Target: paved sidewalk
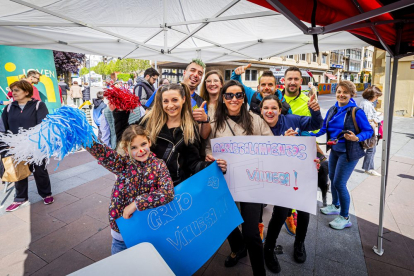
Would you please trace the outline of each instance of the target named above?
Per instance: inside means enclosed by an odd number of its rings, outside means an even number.
[[[34,180],[29,182],[31,204],[12,213],[4,213],[4,210],[13,199],[14,191],[13,185],[9,186],[6,193],[0,192],[0,275],[65,275],[98,261],[110,255],[111,236],[108,220],[108,209],[110,193],[115,180],[113,175],[101,167],[86,151],[67,156],[55,172],[56,162],[52,162],[49,168],[55,201],[52,205],[45,206],[36,191]],[[387,204],[385,212],[385,225],[384,244],[385,252],[382,257],[375,255],[371,249],[376,243],[378,218],[380,178],[369,176],[361,171],[361,160],[348,183],[353,202],[350,210],[353,227],[342,231],[336,231],[329,228],[327,223],[334,218],[318,214],[311,217],[306,244],[308,258],[305,264],[297,264],[293,259],[293,238],[283,229],[277,243],[284,247],[284,254],[278,255],[282,268],[281,275],[414,275],[414,204],[412,200],[414,189],[414,119],[396,118],[394,124],[392,155],[390,162],[390,179],[387,191]],[[216,253],[195,275],[252,275],[250,264],[248,258],[242,259],[239,264],[232,268],[224,268],[224,260],[231,250],[226,241]],[[332,103],[332,95],[320,98],[322,108],[325,112]],[[264,212],[264,221],[266,226],[270,218],[272,209],[269,205]],[[381,145],[377,148],[376,167],[380,166]],[[321,201],[319,193],[319,206]]]

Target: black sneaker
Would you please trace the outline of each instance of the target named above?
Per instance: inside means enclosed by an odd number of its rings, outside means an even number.
[[[294,246],[294,257],[295,261],[299,263],[304,263],[306,260],[306,256],[307,258],[304,242],[300,241],[295,241]]]
[[[226,258],[225,263],[225,267],[232,267],[236,265],[240,259],[246,257],[247,255],[247,250],[245,247],[244,249],[237,252],[238,253],[233,253],[233,252]]]
[[[276,273],[280,273],[281,269],[280,265],[277,258],[274,253],[274,248],[265,248],[264,251],[264,257],[265,263],[267,267],[271,272]]]

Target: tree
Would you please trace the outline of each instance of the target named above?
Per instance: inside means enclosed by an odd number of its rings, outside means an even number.
[[[127,74],[141,71],[146,69],[150,67],[150,64],[148,60],[130,59],[124,59],[120,60],[113,60],[106,64],[103,62],[99,62],[96,66],[91,68],[91,71],[93,71],[98,74],[105,75],[110,75],[111,73],[118,72],[125,73]]]
[[[360,76],[360,83],[364,83],[364,81],[365,71],[361,71]]]
[[[351,82],[354,82],[354,75],[350,74],[352,75],[350,76]]]
[[[79,71],[80,76],[87,75],[89,73],[89,69],[85,67],[83,67],[80,71],[80,73]]]
[[[54,58],[56,69],[58,75],[64,76],[66,82],[70,84],[70,74],[73,73],[77,73],[78,71],[78,67],[81,65],[85,58],[85,55],[83,54],[68,52],[57,51],[53,51]]]
[[[368,83],[371,83],[372,78],[372,74],[370,73],[369,72],[368,79]]]

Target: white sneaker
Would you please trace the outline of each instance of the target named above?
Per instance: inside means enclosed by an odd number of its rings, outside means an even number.
[[[349,215],[347,219],[339,215],[337,218],[329,223],[330,227],[331,227],[337,230],[341,230],[345,228],[351,227],[352,225]]]
[[[373,176],[381,176],[381,174],[374,170],[368,170],[370,171],[365,171],[365,173],[370,175]]]

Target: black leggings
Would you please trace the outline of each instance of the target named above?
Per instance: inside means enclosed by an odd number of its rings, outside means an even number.
[[[262,204],[254,203],[246,203],[240,202],[240,209],[241,215],[244,221],[242,224],[242,231],[241,233],[238,227],[233,230],[227,238],[231,248],[232,252],[236,253],[246,247],[248,251],[253,272],[254,276],[266,275],[264,264],[264,257],[262,239],[261,241],[258,225],[262,208]]]
[[[45,162],[43,162],[41,166],[33,165],[29,165],[30,170],[33,174],[39,195],[43,198],[52,195],[51,189],[51,185],[48,172],[45,166]],[[15,182],[15,190],[16,192],[14,202],[23,202],[28,200],[28,178]]]
[[[277,238],[285,221],[291,214],[291,209],[283,207],[278,206],[274,206],[272,216],[269,222],[267,234],[266,239],[266,246],[271,248],[275,248]],[[310,214],[302,211],[297,211],[298,216],[297,219],[296,238],[295,240],[303,242],[305,240],[310,218]]]

